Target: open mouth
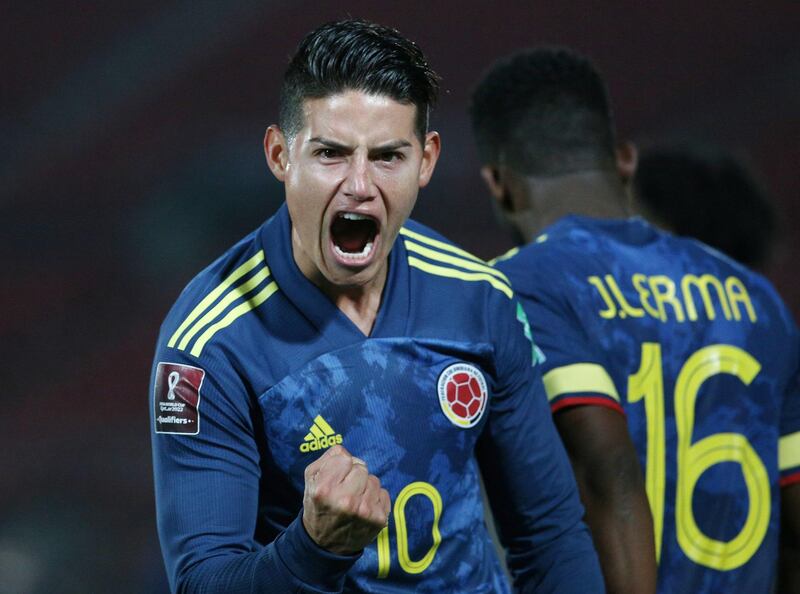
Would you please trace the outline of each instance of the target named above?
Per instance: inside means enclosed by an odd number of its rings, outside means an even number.
[[[346,212],[341,212],[334,218],[330,229],[334,252],[345,263],[358,265],[368,261],[375,246],[378,230],[378,224],[373,218],[361,214]]]

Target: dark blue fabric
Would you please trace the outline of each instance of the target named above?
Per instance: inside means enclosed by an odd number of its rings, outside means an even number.
[[[664,418],[658,428],[664,432],[664,505],[662,546],[659,570],[659,592],[730,593],[770,592],[775,575],[778,546],[780,474],[787,476],[800,468],[778,469],[778,440],[800,432],[800,388],[798,384],[798,332],[790,315],[768,281],[701,243],[660,232],[642,220],[601,220],[569,215],[545,230],[537,240],[495,265],[509,277],[527,313],[535,341],[544,353],[543,374],[582,362],[604,367],[615,385],[644,469],[654,436],[647,424],[656,417],[645,408],[658,406]],[[692,514],[701,533],[721,543],[717,558],[732,559],[739,549],[749,551],[738,566],[723,566],[690,557],[678,534],[678,520]],[[660,348],[660,357],[646,368],[663,383],[663,400],[657,405],[653,389],[645,401],[631,401],[627,382],[641,368],[645,346]],[[690,494],[680,503],[677,498],[680,478],[703,464],[699,458],[690,463],[690,451],[707,438],[724,457],[703,470]],[[741,451],[736,435],[746,438],[765,472],[755,482],[765,495],[752,498],[745,483],[742,464],[731,460],[734,450]],[[756,373],[749,384],[721,366],[727,357],[721,345],[736,353],[734,370],[745,369],[741,361],[754,360]],[[758,516],[762,531],[754,531],[744,544],[725,545],[741,532],[749,511]],[[677,382],[683,370],[685,379],[709,372],[692,402]],[[579,402],[591,389],[559,394],[553,401]],[[684,464],[679,468],[678,450],[681,429],[685,445]],[[708,305],[696,283],[699,278],[708,283]],[[748,477],[757,477],[759,462],[747,463]],[[703,366],[690,368],[688,361],[704,359]],[[712,279],[722,287],[720,297]]]
[[[372,336],[366,338],[297,268],[291,254],[289,219],[285,208],[191,282],[164,322],[154,365],[154,382],[158,362],[192,365],[206,373],[200,390],[198,435],[152,434],[159,532],[170,582],[177,592],[511,592],[484,523],[477,460],[485,472],[518,590],[528,592],[602,592],[602,581],[567,458],[552,424],[538,368],[531,365],[531,348],[506,285],[486,281],[492,271],[474,257],[450,250],[436,234],[410,221],[405,226],[423,238],[401,235],[392,250],[383,302]],[[338,441],[366,463],[392,497],[393,506],[383,550],[374,542],[355,559],[332,556],[312,543],[300,524],[305,467]],[[207,304],[206,311],[221,303],[215,315],[198,314],[188,327],[184,322],[200,301],[263,248],[267,258]],[[204,334],[275,282],[278,292],[218,331],[193,355]],[[414,256],[436,274],[411,265],[411,249],[422,244],[432,251]],[[452,410],[474,411],[464,425]],[[189,340],[169,342],[178,329]],[[151,412],[162,396],[152,395]]]

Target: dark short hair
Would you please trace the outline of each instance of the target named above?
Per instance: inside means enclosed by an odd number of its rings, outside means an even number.
[[[363,20],[345,20],[326,24],[309,33],[301,42],[286,71],[281,92],[279,125],[284,133],[291,139],[303,125],[302,102],[310,98],[322,98],[349,90],[355,90],[378,95],[385,95],[399,102],[416,106],[415,130],[422,141],[427,131],[429,112],[437,100],[439,78],[428,64],[423,53],[415,43],[405,38],[396,30]]]
[[[636,195],[648,214],[677,234],[698,239],[744,264],[751,266],[762,266],[767,260],[776,229],[776,218],[766,193],[755,177],[740,159],[721,147],[698,141],[673,141],[654,146],[642,152],[634,183]]]
[[[599,74],[588,59],[572,50],[558,47],[543,47],[518,52],[495,63],[479,82],[472,95],[470,114],[480,156],[484,163],[507,166],[520,173],[528,175],[557,175],[588,169],[614,167],[615,131],[606,87]]]

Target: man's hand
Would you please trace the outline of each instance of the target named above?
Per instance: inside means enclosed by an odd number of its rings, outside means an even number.
[[[321,457],[306,467],[304,475],[305,479],[303,522],[306,531],[319,546],[335,554],[347,555],[357,553],[373,541],[381,530],[387,525],[390,508],[390,498],[388,492],[381,487],[379,479],[370,474],[364,461],[351,455],[344,447],[337,445],[332,447]]]

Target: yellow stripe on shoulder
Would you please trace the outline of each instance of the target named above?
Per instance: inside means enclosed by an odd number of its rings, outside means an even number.
[[[184,335],[180,341],[177,348],[184,351],[191,339],[203,328],[212,322],[221,315],[228,306],[236,300],[243,297],[256,288],[270,275],[269,267],[265,266],[242,284],[232,289],[211,309],[196,322]]]
[[[549,401],[564,394],[583,392],[587,392],[609,396],[619,403],[620,399],[613,381],[606,370],[601,365],[589,363],[577,363],[556,368],[544,374],[543,381]]]
[[[433,247],[456,254],[464,258],[472,260],[481,264],[486,264],[483,260],[464,250],[452,245],[410,230],[404,227],[400,228],[400,234]]]
[[[492,259],[488,261],[488,265],[494,266],[496,263],[504,261],[513,257],[520,251],[520,247],[514,247],[509,250],[503,254]]]
[[[480,281],[488,282],[491,286],[505,294],[509,298],[513,298],[513,292],[511,288],[502,281],[492,275],[482,272],[466,272],[448,267],[440,266],[429,263],[413,256],[409,256],[408,261],[409,265],[434,275],[439,276],[473,282]]]
[[[792,434],[779,438],[779,451],[778,455],[779,461],[779,470],[781,471],[790,469],[795,467],[800,466],[800,431]]]
[[[242,277],[259,265],[265,258],[265,252],[261,250],[236,269],[221,283],[213,290],[195,307],[181,324],[168,341],[168,347],[174,347],[183,332],[226,290]]]
[[[260,306],[273,294],[278,290],[277,282],[273,281],[251,298],[232,309],[231,311],[220,320],[206,329],[199,337],[190,351],[192,355],[199,357],[205,345],[216,333],[230,325],[240,317]]]
[[[404,243],[407,250],[437,261],[457,266],[472,271],[487,273],[501,280],[510,286],[511,283],[505,275],[499,271],[485,264],[442,253],[405,239]]]

